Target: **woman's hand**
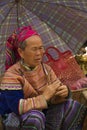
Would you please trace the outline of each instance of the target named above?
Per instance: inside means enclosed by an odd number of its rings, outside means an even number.
[[[55,95],[58,90],[58,89],[60,85],[59,81],[57,79],[56,81],[52,83],[49,85],[47,85],[45,91],[43,92],[43,96],[44,96],[47,102]]]
[[[64,97],[64,98],[68,96],[68,91],[69,93],[68,88],[66,85],[62,85],[60,86],[59,86],[55,95],[55,96],[59,95],[57,96],[63,97]]]
[[[52,104],[56,104],[61,103],[67,100],[66,97],[67,97],[69,92],[67,86],[66,85],[62,85],[58,87],[57,91],[53,97],[52,97],[50,101]]]

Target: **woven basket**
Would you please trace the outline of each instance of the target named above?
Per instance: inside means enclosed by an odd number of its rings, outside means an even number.
[[[81,103],[86,105],[87,107],[87,100],[84,95],[83,93],[86,91],[87,91],[87,88],[83,88],[83,89],[76,90],[72,90],[72,97],[75,101],[76,100]],[[83,130],[87,130],[87,116],[86,116],[83,127]]]
[[[85,103],[86,99],[83,100],[84,96],[83,98],[83,92],[86,91],[87,91],[87,88],[81,88],[83,89],[75,90],[71,90],[72,94],[72,98],[75,100],[76,100],[81,103],[84,104],[86,104],[87,106],[86,101]],[[85,100],[85,101],[84,101],[84,100]]]
[[[85,77],[84,73],[83,72],[80,67],[75,58],[70,50],[64,51],[66,52],[62,52],[57,48],[52,46],[48,46],[50,47],[46,48],[46,50],[44,54],[44,57],[47,57],[43,59],[43,62],[49,65],[54,71],[56,75],[61,81],[62,83],[70,87],[71,89],[72,84],[73,84],[80,79]],[[55,55],[54,53],[55,51]],[[45,59],[47,60],[44,60]]]

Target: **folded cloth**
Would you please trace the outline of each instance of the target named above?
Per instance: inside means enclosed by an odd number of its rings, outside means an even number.
[[[71,87],[72,90],[77,90],[83,88],[87,88],[87,77],[83,77],[85,78],[82,78],[76,81]]]
[[[20,120],[15,113],[10,113],[10,115],[9,113],[7,117],[3,122],[5,126],[6,128],[6,126],[15,127],[19,127],[20,125]],[[0,130],[1,130],[1,129],[0,128]]]

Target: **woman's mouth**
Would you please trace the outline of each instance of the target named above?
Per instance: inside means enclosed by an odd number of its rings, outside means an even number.
[[[37,58],[39,59],[35,59],[35,61],[40,62],[41,62],[41,58]]]

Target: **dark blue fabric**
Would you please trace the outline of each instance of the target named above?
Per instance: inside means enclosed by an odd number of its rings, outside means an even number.
[[[13,112],[17,114],[19,114],[18,108],[19,104],[19,100],[24,98],[24,95],[22,90],[3,90],[5,91],[0,91],[0,114],[3,115],[8,113]]]

